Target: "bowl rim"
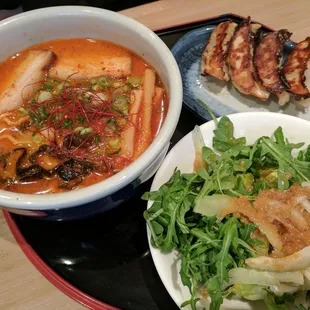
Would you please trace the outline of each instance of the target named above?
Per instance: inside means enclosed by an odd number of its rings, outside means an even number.
[[[177,254],[176,249],[169,253],[161,253],[158,249],[153,247],[151,243],[151,232],[146,222],[146,227],[148,242],[150,250],[151,256],[158,274],[168,293],[175,303],[176,305],[180,307],[180,304],[186,300],[179,301],[176,293],[177,289],[171,289],[171,285],[172,281],[165,271],[163,267],[161,257],[175,255]],[[270,118],[276,122],[277,119],[281,119],[287,121],[288,123],[293,122],[298,122],[307,126],[310,128],[310,121],[296,117],[291,115],[280,113],[261,111],[253,111],[249,112],[241,112],[224,115],[227,117],[234,123],[240,121],[241,118],[246,119],[248,116],[253,118],[258,117],[262,119]],[[163,176],[161,175],[163,174],[161,170],[165,168],[165,162],[176,156],[171,155],[175,148],[177,148],[181,144],[183,140],[192,134],[192,131],[190,131],[179,140],[168,153],[165,158],[160,167],[156,173],[151,185],[150,191],[154,191],[158,190],[164,183],[159,181]],[[212,138],[213,136],[213,131],[216,126],[214,120],[204,122],[204,123],[199,126],[203,132],[207,130],[208,131],[212,130]],[[147,205],[147,210],[151,207],[153,202],[148,200]],[[215,118],[219,121],[223,116]],[[247,302],[244,298],[243,302]]]
[[[78,17],[82,15],[87,15],[99,19],[113,20],[118,23],[139,33],[162,56],[161,60],[165,67],[169,68],[167,75],[167,79],[170,85],[169,102],[169,106],[165,121],[159,133],[145,152],[136,160],[123,170],[112,176],[102,181],[84,188],[62,193],[41,195],[31,194],[24,194],[0,190],[0,205],[8,209],[11,208],[27,210],[44,210],[69,208],[89,203],[114,193],[128,184],[140,176],[147,167],[157,158],[168,143],[177,125],[182,106],[182,97],[183,93],[181,77],[178,66],[170,50],[162,40],[151,30],[139,22],[119,13],[103,9],[85,6],[54,6],[56,7],[43,8],[22,13],[0,21],[0,30],[3,27],[10,27],[10,24],[18,23],[28,19],[30,23],[35,22],[36,16],[50,18],[54,18],[65,15],[74,15]]]

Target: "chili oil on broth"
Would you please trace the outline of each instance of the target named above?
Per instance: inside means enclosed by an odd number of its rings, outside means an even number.
[[[150,127],[151,133],[148,139],[143,138],[145,131],[142,125],[144,114],[144,100],[145,88],[143,80],[146,70],[154,70],[146,61],[133,52],[125,48],[107,41],[88,39],[59,39],[51,41],[44,42],[26,49],[0,63],[0,70],[2,77],[0,84],[0,93],[4,92],[11,84],[20,77],[15,75],[18,68],[33,50],[49,50],[56,54],[57,58],[55,62],[50,68],[46,75],[59,63],[64,62],[68,59],[82,67],[86,62],[91,65],[105,58],[114,57],[131,57],[131,77],[140,77],[140,86],[133,87],[126,93],[130,98],[129,109],[135,99],[135,95],[142,93],[142,103],[138,112],[134,114],[125,114],[120,116],[128,121],[122,130],[129,127],[134,128],[134,151],[130,157],[119,154],[109,154],[110,169],[102,169],[102,162],[99,167],[91,169],[83,175],[82,180],[70,188],[62,185],[71,181],[64,181],[57,174],[53,173],[19,179],[17,175],[8,181],[6,176],[1,175],[8,163],[1,162],[0,171],[0,188],[14,192],[44,194],[61,192],[84,187],[101,181],[121,170],[138,157],[144,150],[137,150],[136,145],[149,145],[157,134],[166,116],[168,105],[168,98],[163,85],[156,73],[152,105],[152,114],[150,118]],[[18,166],[24,170],[34,164],[28,160],[31,155],[39,150],[41,146],[51,145],[49,134],[51,129],[38,128],[29,114],[30,110],[40,108],[51,101],[50,97],[41,104],[32,106],[32,99],[25,103],[18,109],[0,114],[0,159],[17,148],[25,148],[27,153],[24,157],[19,159]],[[92,86],[89,79],[72,82],[69,77],[67,87]],[[67,131],[61,130],[60,136],[54,140],[60,140],[63,149],[64,134],[74,133],[78,125],[74,123],[74,128]],[[56,79],[54,84],[49,82],[54,79],[48,79],[43,84],[41,89],[34,96],[38,101],[38,94],[42,92],[45,84],[50,83],[56,88],[62,81]],[[126,77],[118,79],[110,78],[111,83],[120,81],[127,85],[130,78]],[[156,96],[158,89],[162,91],[161,97]],[[98,88],[94,93],[96,94],[103,89]],[[112,117],[108,120],[114,120],[118,117]],[[122,132],[117,132],[118,136],[122,136]],[[66,159],[70,160],[69,154]],[[133,124],[134,117],[136,121]]]

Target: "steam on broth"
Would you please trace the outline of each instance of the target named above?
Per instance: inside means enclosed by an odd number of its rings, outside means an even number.
[[[0,71],[2,78],[0,82],[0,189],[25,193],[55,193],[83,187],[96,183],[118,172],[130,164],[144,152],[157,134],[165,118],[168,103],[165,89],[154,69],[136,54],[122,47],[106,41],[87,39],[61,39],[42,43],[27,49],[0,63]]]

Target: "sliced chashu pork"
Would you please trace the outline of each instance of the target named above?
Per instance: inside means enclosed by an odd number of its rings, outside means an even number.
[[[131,74],[131,70],[132,62],[131,58],[128,54],[128,56],[112,57],[103,57],[96,59],[91,59],[86,62],[81,59],[59,59],[54,67],[50,71],[50,76],[63,80],[70,78],[72,80],[85,80],[91,78],[98,77],[103,75],[115,78],[122,78],[127,76]]]
[[[237,24],[231,21],[227,21],[219,24],[216,28],[212,33],[207,43],[204,51],[202,55],[201,69],[201,73],[211,75],[219,79],[227,81],[229,80],[228,68],[226,62],[226,57],[229,45],[229,44],[237,26]]]
[[[260,99],[264,100],[268,99],[270,93],[262,86],[255,80],[255,73],[253,60],[254,40],[254,36],[257,31],[261,26],[257,24],[251,24],[251,21],[249,17],[248,19],[241,22],[234,35],[231,41],[229,49],[227,58],[227,62],[229,69],[229,73],[232,80],[234,86],[242,93],[248,95],[252,95]]]
[[[289,91],[295,95],[297,99],[306,98],[310,97],[310,37],[309,37],[297,44],[293,51],[288,57],[283,67],[283,73],[289,85]]]
[[[48,50],[32,50],[22,62],[14,74],[15,78],[13,82],[0,96],[0,113],[13,110],[19,107],[26,101],[30,100],[34,95],[41,87],[45,79],[48,70],[54,61],[56,57],[54,53]]]
[[[257,71],[258,76],[262,84],[268,91],[277,95],[279,99],[279,105],[283,105],[289,101],[290,96],[285,90],[288,86],[285,84],[281,75],[281,65],[283,54],[283,46],[286,41],[291,37],[291,33],[286,30],[280,30],[280,31],[268,33],[263,36],[255,51],[254,61]]]

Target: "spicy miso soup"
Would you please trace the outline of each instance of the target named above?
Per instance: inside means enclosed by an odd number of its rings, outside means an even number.
[[[154,69],[143,59],[130,50],[106,41],[87,39],[60,39],[42,43],[22,51],[2,62],[0,68],[0,188],[13,192],[42,194],[66,191],[91,185],[107,178],[123,169],[139,157],[151,143],[164,121],[168,103],[165,89]]]

